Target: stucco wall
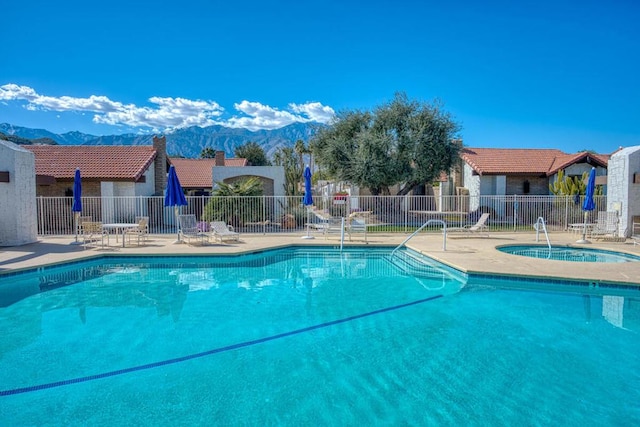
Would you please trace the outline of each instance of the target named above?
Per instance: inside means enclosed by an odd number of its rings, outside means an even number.
[[[618,228],[618,235],[628,237],[631,233],[632,222],[634,216],[640,216],[640,183],[634,183],[634,174],[640,174],[640,146],[634,146],[623,149],[612,155],[608,163],[607,186],[607,210],[614,210],[620,207],[620,214]]]
[[[135,183],[135,187],[134,191],[136,196],[149,196],[154,195],[156,191],[155,184],[155,171],[153,167],[151,167],[143,174],[145,178],[145,182],[139,182]]]
[[[216,182],[224,182],[233,178],[254,176],[273,181],[273,194],[267,194],[265,191],[265,195],[281,196],[285,196],[285,181],[284,168],[280,166],[251,166],[239,167],[217,166],[212,168],[212,179],[214,183],[214,190]]]
[[[480,184],[480,175],[473,175],[473,169],[469,165],[465,163],[463,167],[462,176],[463,174],[463,182],[464,186],[469,190],[470,201],[470,205],[469,207],[470,211],[474,211],[479,208]]]
[[[35,157],[33,153],[7,141],[0,140],[0,171],[9,173],[9,182],[0,182],[0,241],[0,246],[14,246],[37,242],[37,219],[35,173]]]

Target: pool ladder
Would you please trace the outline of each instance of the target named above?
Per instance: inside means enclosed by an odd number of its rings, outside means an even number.
[[[539,242],[539,234],[541,229],[543,230],[545,235],[549,250],[550,252],[551,250],[551,245],[548,234],[545,222],[543,217],[538,217],[535,224],[533,226],[536,231],[536,242]]]

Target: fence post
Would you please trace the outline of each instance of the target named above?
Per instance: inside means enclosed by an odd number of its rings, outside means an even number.
[[[408,202],[409,203],[404,206],[404,217],[405,215],[404,224],[404,228],[405,232],[408,232],[409,225],[408,222],[409,211],[408,207],[413,203],[413,200],[411,200],[412,195],[407,195],[402,197],[404,197],[409,198]],[[402,206],[402,203],[400,203],[399,206]],[[407,201],[406,198],[405,201]]]
[[[43,216],[44,214],[43,210],[44,210],[43,204],[43,200],[42,196],[39,196],[38,199],[40,209],[40,228],[40,234],[42,235],[46,234],[44,232],[44,220]]]
[[[518,208],[519,208],[518,205],[517,195],[515,193],[513,197],[514,199],[513,206],[514,210],[513,217],[513,224],[514,230],[512,231],[516,232],[517,230],[517,226]]]
[[[569,208],[569,197],[571,196],[565,196],[565,218],[563,226],[564,230],[567,231],[568,229],[569,220],[568,218],[569,212],[568,214]]]

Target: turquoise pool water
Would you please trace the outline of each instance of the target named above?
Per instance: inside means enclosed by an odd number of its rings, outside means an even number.
[[[350,250],[341,254],[324,250],[288,249],[241,257],[159,258],[114,258],[0,278],[0,418],[11,425],[569,425],[632,425],[640,423],[640,375],[638,364],[640,345],[640,290],[628,289],[503,280],[499,278],[467,277],[433,263],[424,269],[414,263],[389,262],[389,250]]]
[[[605,250],[576,247],[568,247],[552,246],[550,250],[548,246],[532,245],[511,245],[507,246],[497,247],[500,251],[511,254],[516,255],[535,258],[557,260],[561,261],[582,262],[619,263],[640,261],[640,256],[618,252]]]

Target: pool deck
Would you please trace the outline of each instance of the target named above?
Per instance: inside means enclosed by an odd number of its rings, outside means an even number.
[[[640,285],[640,262],[616,263],[584,263],[538,259],[512,255],[497,251],[496,247],[501,245],[538,244],[547,246],[543,234],[537,243],[535,233],[524,232],[514,233],[496,232],[486,236],[457,233],[449,235],[443,251],[443,236],[438,233],[417,235],[408,242],[407,246],[464,272],[497,275],[512,275]],[[196,245],[176,244],[176,235],[150,235],[147,244],[140,247],[134,244],[123,247],[112,241],[110,247],[84,249],[82,245],[71,244],[75,239],[69,236],[40,237],[37,243],[12,247],[0,247],[0,274],[18,270],[111,254],[120,255],[170,255],[237,254],[293,245],[300,246],[322,246],[339,247],[339,236],[335,235],[328,238],[316,234],[314,239],[302,239],[303,234],[242,234],[239,242],[230,242],[222,244]],[[625,242],[606,242],[595,240],[586,245],[575,243],[580,236],[572,233],[559,232],[549,234],[551,245],[593,248],[627,253],[640,256],[640,245],[634,245],[629,239]],[[373,234],[369,233],[367,246],[396,246],[407,238],[409,234]],[[345,241],[345,247],[366,245],[361,238],[351,242]]]

